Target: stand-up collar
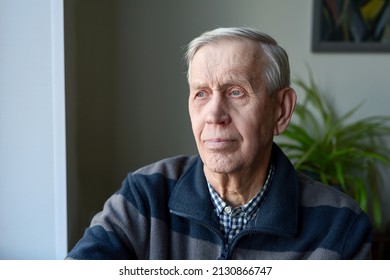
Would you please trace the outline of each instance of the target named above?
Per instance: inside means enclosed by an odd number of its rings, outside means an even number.
[[[258,211],[251,229],[276,235],[287,236],[293,236],[297,231],[299,199],[299,190],[298,181],[295,170],[291,163],[275,143],[272,150],[272,160],[275,166],[275,173],[272,182]],[[218,222],[207,186],[207,182],[204,174],[202,161],[199,157],[194,165],[179,179],[170,199],[169,206],[171,210],[182,215],[213,227],[218,227]]]

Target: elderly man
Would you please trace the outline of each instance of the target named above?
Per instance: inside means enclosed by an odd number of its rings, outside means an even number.
[[[296,94],[290,86],[290,72],[287,54],[270,36],[248,28],[220,28],[203,34],[190,43],[187,51],[189,92],[189,111],[199,156],[169,158],[153,164],[128,175],[119,191],[108,199],[102,212],[96,215],[84,236],[68,255],[68,259],[364,259],[370,257],[371,226],[368,217],[349,197],[335,189],[319,184],[296,172],[289,160],[273,141],[273,136],[281,133],[287,128],[295,106]]]

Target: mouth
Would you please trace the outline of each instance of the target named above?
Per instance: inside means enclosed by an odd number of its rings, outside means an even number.
[[[207,149],[214,150],[221,150],[229,148],[237,142],[236,140],[220,138],[210,138],[212,139],[207,139],[202,141],[204,145]]]

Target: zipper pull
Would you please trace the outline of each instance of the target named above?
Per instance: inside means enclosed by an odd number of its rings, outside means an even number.
[[[228,258],[229,249],[227,248],[229,248],[228,244],[225,244],[223,250],[222,248],[221,254],[218,259],[219,260],[227,260]]]

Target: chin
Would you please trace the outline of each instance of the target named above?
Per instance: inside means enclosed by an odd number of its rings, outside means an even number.
[[[206,168],[210,171],[216,173],[226,174],[236,172],[240,164],[239,163],[240,161],[236,159],[231,155],[219,154],[211,154],[213,155],[209,155],[201,156],[203,162]]]

